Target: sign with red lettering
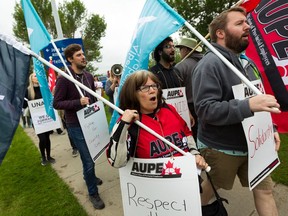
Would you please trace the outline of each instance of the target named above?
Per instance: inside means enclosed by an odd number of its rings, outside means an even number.
[[[245,134],[248,147],[248,173],[249,185],[250,191],[267,176],[277,167],[280,163],[277,152],[275,149],[273,126],[271,114],[267,112],[255,112],[253,117],[248,118],[244,119],[242,123]],[[250,88],[243,84],[232,86],[235,99],[242,100],[254,96],[255,94]],[[262,82],[259,80],[251,82],[263,93],[265,93]]]
[[[125,216],[191,216],[202,216],[198,177],[196,168],[195,157],[192,155],[178,157],[170,158],[145,159],[131,158],[125,167],[119,169],[124,213]]]

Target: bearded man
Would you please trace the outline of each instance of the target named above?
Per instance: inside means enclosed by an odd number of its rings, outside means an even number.
[[[198,63],[195,69],[192,79],[193,97],[195,110],[198,117],[198,139],[197,144],[201,153],[207,162],[211,167],[210,175],[217,189],[222,188],[228,190],[232,189],[236,175],[238,177],[243,187],[248,187],[248,148],[243,128],[241,122],[245,119],[253,116],[255,112],[259,112],[264,111],[274,113],[280,113],[279,109],[274,109],[273,107],[280,108],[274,96],[263,94],[240,100],[235,98],[232,91],[232,87],[241,83],[241,79],[230,70],[214,53],[209,51]],[[241,7],[235,7],[223,12],[213,20],[209,26],[209,32],[211,37],[212,45],[245,76],[251,81],[261,79],[260,74],[255,64],[242,53],[247,47],[249,43],[249,33],[250,27],[247,22],[246,15],[246,11]],[[272,192],[273,184],[270,175],[261,181],[253,190],[254,201],[258,214],[262,216],[274,216],[278,215],[274,198]],[[202,184],[203,191],[202,198],[202,205],[207,205],[213,194],[210,182],[206,180]],[[275,150],[278,151],[280,144],[279,134],[274,129]]]
[[[183,87],[183,82],[180,75],[179,71],[174,67],[175,55],[175,47],[173,41],[171,37],[168,37],[162,41],[155,49],[153,53],[153,56],[156,62],[154,66],[149,69],[149,71],[153,72],[158,78],[160,80],[162,89],[174,88],[179,87]]]

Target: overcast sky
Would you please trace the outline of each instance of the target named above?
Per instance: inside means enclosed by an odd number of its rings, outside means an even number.
[[[101,52],[103,58],[101,63],[96,64],[99,69],[99,73],[106,74],[107,70],[109,70],[113,64],[120,64],[124,65],[125,58],[128,50],[130,48],[130,44],[133,32],[136,26],[136,24],[142,10],[145,0],[81,0],[85,5],[88,10],[88,13],[95,13],[105,17],[105,20],[107,24],[106,34],[105,38],[102,38],[101,43],[102,47]],[[12,29],[13,19],[12,15],[14,12],[14,7],[16,2],[20,2],[20,0],[0,0],[0,33],[13,36]],[[64,2],[61,0],[56,0],[56,5],[59,2]]]

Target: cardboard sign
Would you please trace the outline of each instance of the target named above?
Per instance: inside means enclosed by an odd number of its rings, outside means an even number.
[[[242,123],[245,134],[248,147],[248,156],[249,162],[248,169],[249,189],[251,190],[258,184],[276,168],[280,163],[277,152],[275,149],[273,126],[271,115],[269,112],[255,112],[253,117],[247,118],[243,120]],[[240,84],[232,87],[235,98],[242,100],[254,96],[255,94],[250,88],[243,84]],[[257,80],[252,82],[262,93],[265,93],[263,85],[261,81]]]
[[[46,113],[43,99],[36,99],[38,100],[34,100],[28,101],[28,104],[31,116],[32,121],[34,126],[35,132],[36,134],[40,134],[45,132],[60,128],[62,127],[62,124],[59,116],[57,111],[54,108],[54,111],[56,119],[55,121]]]
[[[105,148],[109,142],[110,137],[109,136],[108,125],[105,112],[104,106],[102,101],[98,101],[95,103],[88,106],[90,107],[86,107],[82,109],[77,112],[77,116],[80,123],[81,128],[83,132],[85,140],[87,144],[92,160],[93,158],[94,163],[98,157],[102,154],[105,149]]]
[[[195,158],[193,155],[189,155],[179,157],[169,158],[147,159],[131,158],[126,166],[120,169],[120,180],[124,213],[125,216],[190,216],[201,216],[201,205],[198,179],[196,167]]]
[[[191,123],[189,115],[189,110],[186,95],[185,87],[178,87],[180,88],[163,89],[163,96],[165,99],[166,103],[173,105],[176,109],[179,114],[185,121],[190,130],[191,130]]]

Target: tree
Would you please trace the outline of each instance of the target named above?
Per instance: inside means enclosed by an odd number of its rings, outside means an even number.
[[[101,56],[100,49],[102,48],[100,45],[100,39],[105,36],[105,32],[107,25],[104,18],[96,14],[94,14],[87,16],[87,10],[84,4],[79,0],[74,0],[70,1],[64,1],[63,4],[59,4],[58,11],[61,24],[63,32],[65,38],[74,38],[76,33],[80,31],[83,41],[86,58],[89,63],[87,66],[91,72],[97,70],[92,64],[93,61],[101,61]],[[49,33],[51,34],[53,38],[56,38],[57,34],[54,18],[52,14],[52,9],[51,5],[50,0],[30,0]],[[29,43],[26,24],[25,23],[24,14],[20,3],[16,3],[13,16],[15,22],[13,25],[13,31],[15,36],[20,40],[24,42]]]
[[[198,31],[204,36],[208,33],[208,26],[215,16],[222,12],[222,11],[232,7],[237,1],[233,0],[178,0],[167,0],[167,3],[173,8],[188,22]],[[181,32],[183,35],[192,36],[190,32],[187,28],[182,28]]]

